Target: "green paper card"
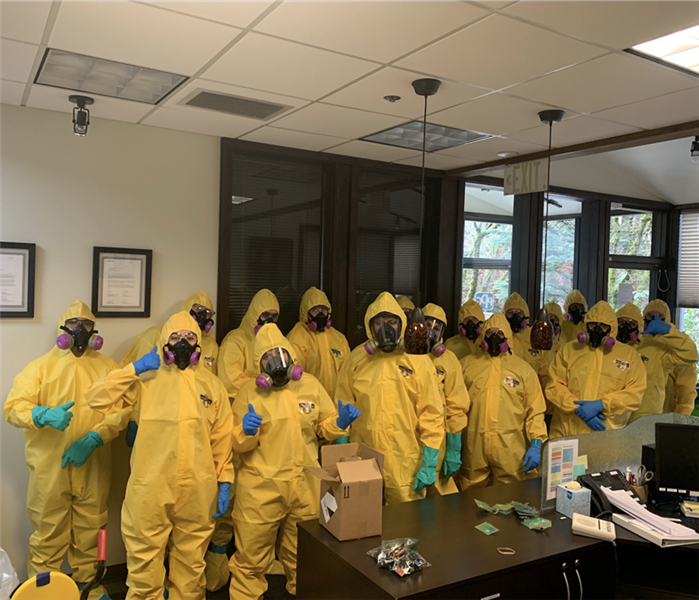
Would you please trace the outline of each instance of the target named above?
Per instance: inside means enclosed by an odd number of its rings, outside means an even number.
[[[551,521],[544,518],[538,517],[531,519],[525,519],[523,522],[524,525],[531,529],[542,530],[551,527]]]
[[[586,469],[584,464],[577,464],[573,466],[573,479],[576,480],[580,476],[585,474]]]
[[[486,503],[477,499],[474,499],[476,504],[479,508],[488,512],[491,512],[491,506]]]
[[[497,509],[498,512],[502,514],[511,514],[514,509],[513,505],[508,503],[509,504],[496,504],[492,507],[496,509]]]
[[[491,524],[487,522],[484,522],[474,527],[487,535],[493,534],[499,531],[496,527]]]

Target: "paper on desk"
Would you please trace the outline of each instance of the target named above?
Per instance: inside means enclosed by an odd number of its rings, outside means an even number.
[[[667,537],[675,537],[679,538],[696,536],[694,530],[654,514],[649,511],[632,497],[626,490],[612,490],[601,485],[601,488],[609,500],[612,504],[628,514],[641,521],[647,526]]]
[[[578,461],[578,439],[566,440],[548,443],[548,470],[547,477],[548,485],[546,499],[551,500],[556,499],[556,490],[558,485],[570,481],[574,480],[574,466]]]

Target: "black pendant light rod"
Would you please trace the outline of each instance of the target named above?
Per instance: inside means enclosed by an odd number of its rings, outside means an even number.
[[[422,197],[424,204],[425,190],[425,171],[426,149],[426,123],[428,95],[424,95],[423,132],[422,155],[421,177],[421,181]]]

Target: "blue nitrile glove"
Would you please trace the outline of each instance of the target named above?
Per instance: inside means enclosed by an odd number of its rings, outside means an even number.
[[[523,461],[523,470],[525,474],[539,466],[541,459],[541,440],[537,439],[531,440],[529,449],[525,453]]]
[[[444,476],[448,478],[452,477],[460,468],[462,463],[461,458],[461,453],[462,441],[461,434],[453,433],[446,433],[446,450],[444,458],[443,468]]]
[[[573,401],[579,407],[575,409],[575,414],[584,421],[586,422],[603,412],[604,408],[602,400],[594,400],[590,401]]]
[[[129,421],[127,427],[125,441],[128,447],[132,448],[135,442],[136,437],[138,429],[138,424],[134,421]]]
[[[436,480],[436,470],[439,451],[436,449],[425,446],[423,449],[422,465],[416,476],[414,488],[417,491],[434,484]]]
[[[245,414],[242,421],[243,429],[244,433],[249,436],[253,436],[257,434],[258,430],[262,423],[262,417],[257,415],[252,404],[248,404],[249,412]]]
[[[230,500],[230,490],[231,484],[227,482],[218,482],[218,512],[215,513],[212,518],[216,519],[224,515],[228,509]]]
[[[137,376],[147,371],[156,370],[160,367],[161,360],[155,345],[150,353],[144,355],[133,363],[135,370]]]
[[[665,335],[669,333],[671,329],[670,324],[666,323],[660,319],[659,315],[655,314],[650,322],[647,329],[640,334],[642,335],[646,334],[657,335]]]
[[[32,418],[35,424],[39,429],[45,426],[49,426],[60,431],[64,431],[68,427],[73,416],[69,409],[73,407],[76,402],[70,401],[55,408],[51,408],[43,406],[36,406],[32,408]]]
[[[338,428],[344,430],[348,428],[354,420],[360,416],[361,412],[352,404],[343,404],[342,400],[338,400],[338,416],[336,423]]]
[[[350,437],[348,436],[339,436],[334,442],[334,444],[346,444],[350,443]]]
[[[606,418],[601,412],[598,416],[594,417],[586,422],[587,426],[591,429],[595,431],[602,431],[606,430],[606,426],[602,422],[602,420],[606,420]]]
[[[69,463],[73,463],[75,467],[79,467],[83,465],[91,454],[104,443],[102,437],[97,433],[92,431],[82,438],[74,442],[62,455],[62,467],[65,468]]]

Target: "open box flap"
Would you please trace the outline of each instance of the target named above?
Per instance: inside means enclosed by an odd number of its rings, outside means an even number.
[[[383,471],[384,455],[380,452],[371,447],[366,444],[362,444],[362,452],[361,456],[364,460],[374,458],[379,469],[382,473]]]
[[[329,468],[334,466],[339,462],[341,458],[354,456],[358,454],[358,443],[349,443],[347,444],[326,445],[321,447],[321,465],[325,468]]]
[[[334,482],[338,482],[337,478],[333,476],[324,469],[319,467],[310,467],[306,466],[304,468],[320,479],[325,481]]]
[[[354,461],[337,463],[337,468],[343,483],[349,483],[363,481],[382,480],[382,474],[373,458],[368,460]]]

